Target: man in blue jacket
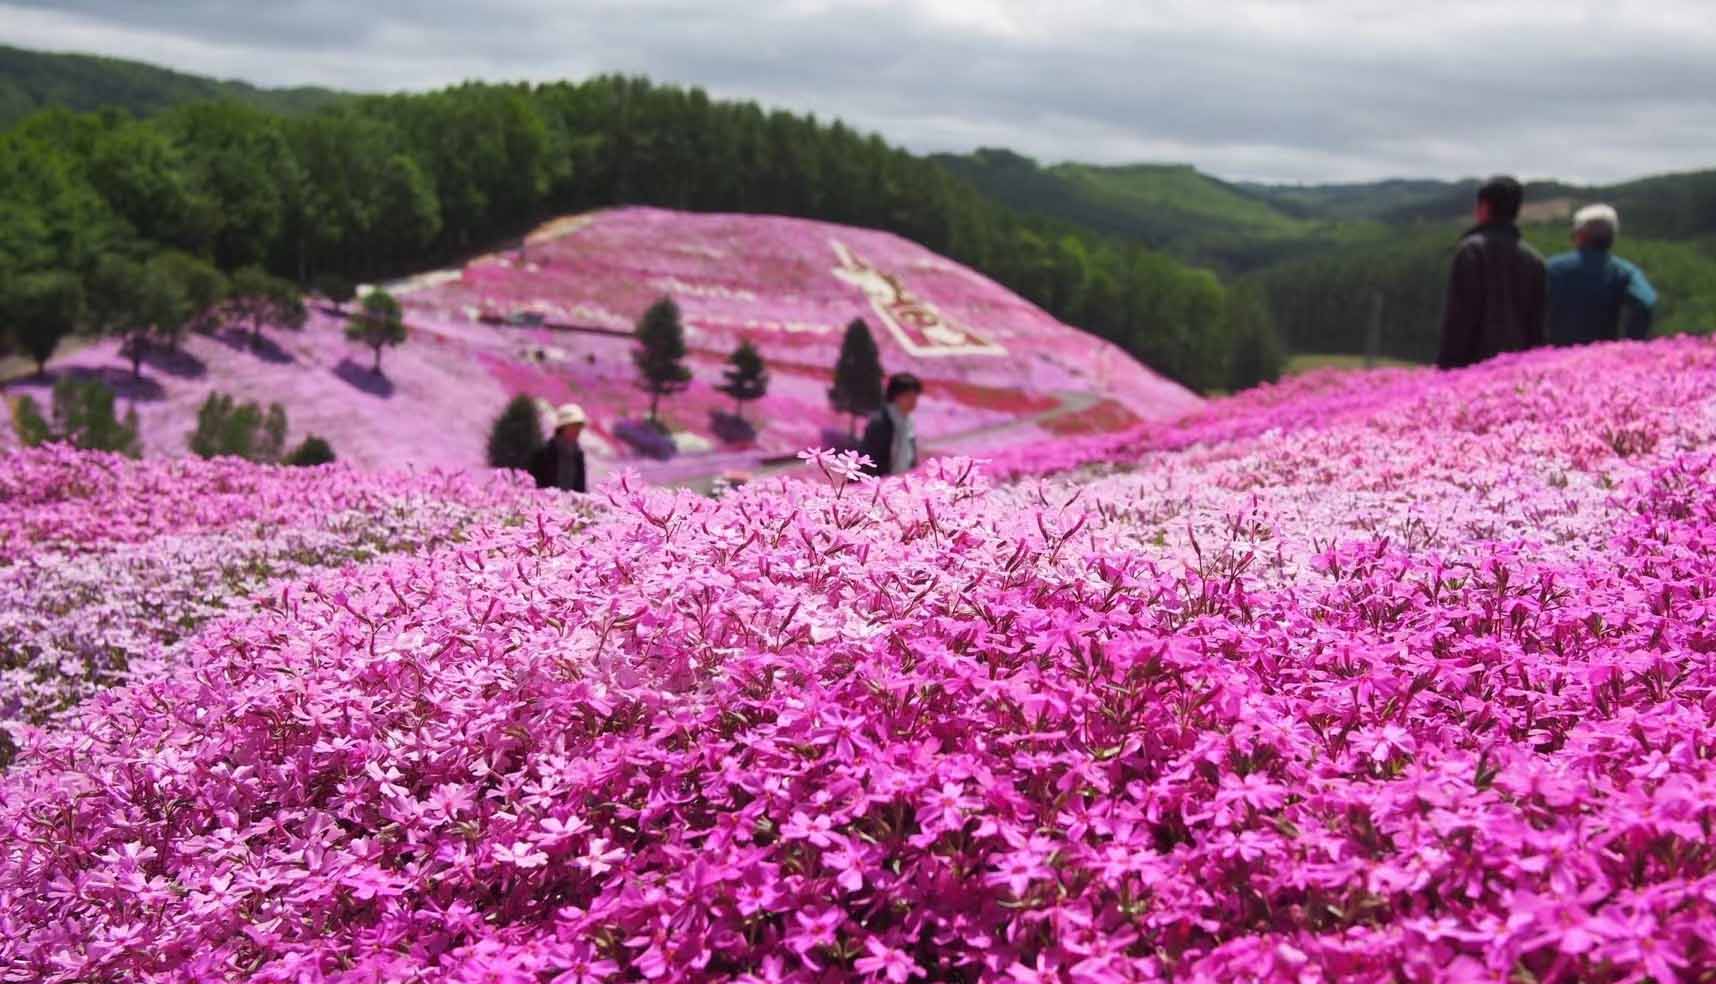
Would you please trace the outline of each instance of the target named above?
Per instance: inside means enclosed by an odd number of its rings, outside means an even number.
[[[1653,310],[1657,301],[1657,293],[1638,266],[1610,254],[1619,231],[1619,219],[1615,208],[1599,204],[1580,209],[1573,219],[1575,251],[1555,256],[1548,263],[1549,301],[1548,340],[1559,347],[1622,338],[1622,316],[1626,315],[1626,336],[1637,340],[1649,337]]]

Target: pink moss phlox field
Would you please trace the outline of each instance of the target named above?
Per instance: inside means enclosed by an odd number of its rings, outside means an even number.
[[[38,720],[71,704],[94,689],[138,673],[155,672],[162,651],[212,617],[245,607],[249,594],[315,567],[336,567],[383,553],[424,548],[456,537],[479,515],[492,523],[497,510],[536,498],[517,473],[430,472],[369,476],[340,465],[309,469],[259,468],[235,459],[134,462],[120,457],[50,447],[0,455],[0,719]]]
[[[1332,376],[1239,397],[1116,467],[996,485],[968,460],[937,459],[906,480],[859,480],[850,457],[812,454],[813,481],[757,481],[711,500],[619,480],[581,512],[544,497],[520,519],[510,505],[456,542],[277,583],[260,611],[207,623],[155,677],[96,695],[56,727],[26,732],[0,796],[0,980],[579,981],[611,979],[844,980],[1678,981],[1716,967],[1716,854],[1710,845],[1716,756],[1716,346],[1671,341],[1512,357],[1462,374],[1389,373],[1374,388]]]

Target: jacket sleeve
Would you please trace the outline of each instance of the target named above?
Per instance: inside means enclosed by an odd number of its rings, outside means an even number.
[[[1444,369],[1460,368],[1472,362],[1483,313],[1483,299],[1480,262],[1475,250],[1469,246],[1463,246],[1455,255],[1450,271],[1444,302],[1441,345],[1437,365]]]
[[[1528,299],[1525,327],[1527,348],[1535,348],[1545,346],[1547,338],[1548,294],[1546,266],[1540,262],[1536,265],[1535,277]]]
[[[891,456],[893,439],[892,424],[885,413],[879,413],[869,420],[862,439],[860,451],[873,462],[868,470],[869,474],[880,476],[891,474],[892,470]]]
[[[575,452],[574,465],[573,486],[571,490],[578,493],[587,493],[586,468],[586,456],[581,448]]]
[[[1626,333],[1631,339],[1644,340],[1650,336],[1654,310],[1658,300],[1657,292],[1641,270],[1634,268],[1629,271],[1625,301],[1626,311]]]

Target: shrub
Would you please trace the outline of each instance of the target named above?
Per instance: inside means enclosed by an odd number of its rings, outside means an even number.
[[[667,460],[675,455],[677,448],[670,434],[658,422],[651,420],[628,420],[620,420],[613,428],[614,436],[643,456],[658,460]]]
[[[521,394],[512,399],[493,423],[487,445],[487,460],[490,467],[508,469],[527,469],[531,458],[545,441],[538,403],[533,397]]]
[[[271,404],[265,413],[255,401],[239,404],[229,395],[217,392],[210,394],[199,409],[196,428],[187,435],[188,448],[198,456],[204,458],[231,456],[257,462],[277,462],[282,455],[287,427],[286,412],[280,403]]]
[[[305,467],[331,463],[337,459],[330,443],[323,438],[313,434],[308,436],[291,452],[285,458],[283,463],[290,466]]]
[[[135,458],[141,453],[137,415],[134,408],[128,410],[123,422],[116,416],[114,392],[99,380],[68,376],[60,379],[53,389],[51,420],[44,417],[33,398],[26,396],[20,398],[14,411],[14,425],[21,442],[31,447],[49,443],[65,443],[83,450],[114,452]]]

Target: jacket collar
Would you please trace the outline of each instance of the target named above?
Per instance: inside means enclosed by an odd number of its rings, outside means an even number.
[[[1463,233],[1461,239],[1476,235],[1491,235],[1507,237],[1517,241],[1521,236],[1520,230],[1514,222],[1508,221],[1494,221],[1473,226]]]

